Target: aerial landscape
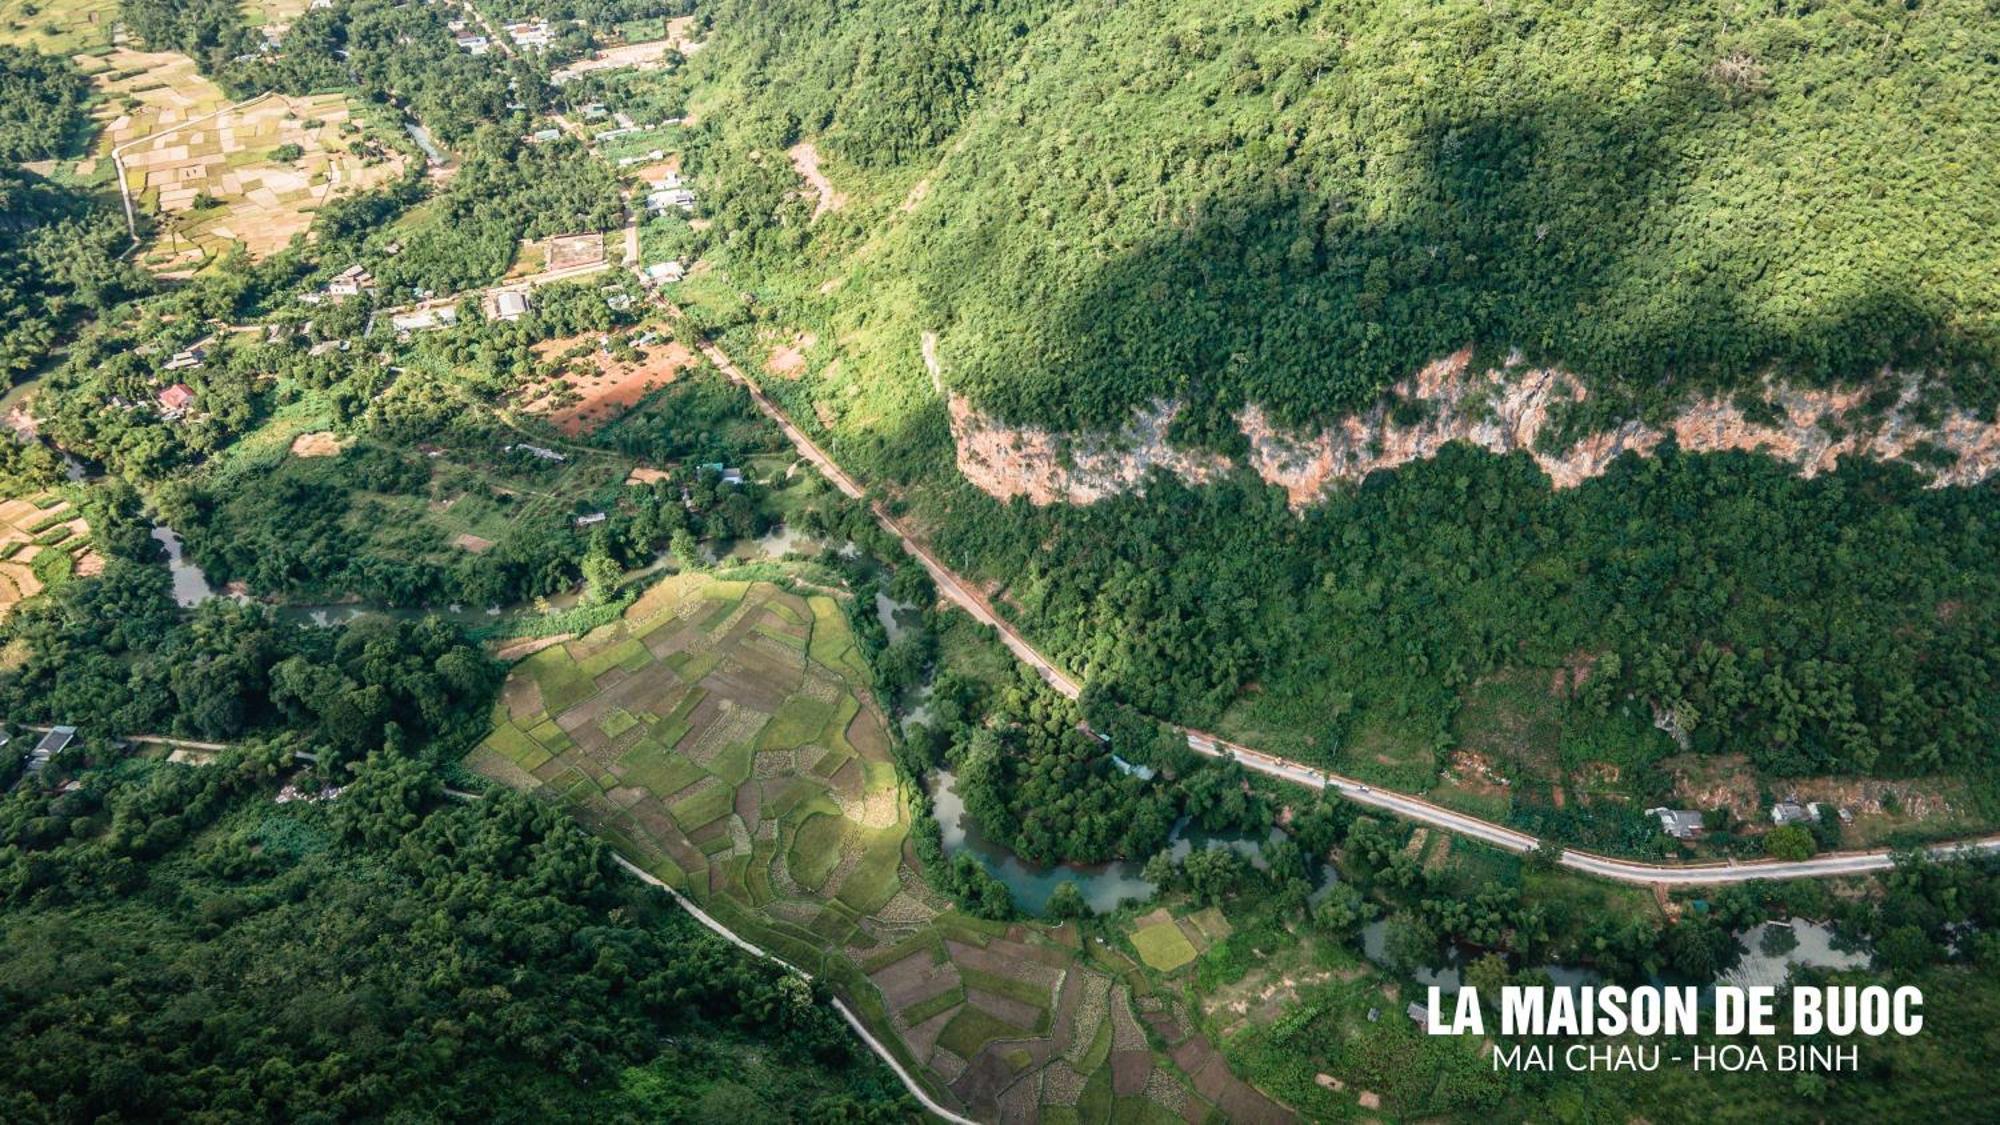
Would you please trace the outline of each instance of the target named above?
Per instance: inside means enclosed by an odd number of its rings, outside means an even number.
[[[1634,1122],[2000,1119],[2000,420],[2000,18],[1980,0],[1755,2],[997,0],[0,0],[0,1035],[4,1121]]]

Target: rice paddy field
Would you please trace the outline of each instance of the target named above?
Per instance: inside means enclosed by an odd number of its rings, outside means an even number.
[[[4,619],[15,605],[42,592],[49,583],[74,574],[93,574],[103,569],[103,558],[91,549],[90,529],[80,512],[68,501],[52,491],[0,502],[0,619]]]
[[[160,230],[140,259],[152,268],[175,271],[199,268],[239,245],[257,258],[270,254],[310,228],[314,212],[331,199],[367,190],[400,176],[407,157],[376,139],[373,125],[340,94],[293,98],[270,94],[235,106],[218,105],[196,85],[170,85],[136,91],[142,103],[107,120],[102,143],[114,147],[125,167],[127,185],[141,209],[156,214]]]
[[[484,777],[559,803],[639,865],[674,886],[741,936],[828,980],[900,1052],[940,1099],[983,1121],[1288,1121],[1287,1112],[1232,1075],[1219,1052],[1194,1031],[1178,992],[1119,949],[1083,938],[1075,926],[988,922],[958,913],[923,882],[908,841],[913,810],[891,763],[887,728],[868,690],[868,673],[838,600],[811,589],[682,573],[650,587],[620,621],[525,658],[509,677],[489,736],[466,761]]]

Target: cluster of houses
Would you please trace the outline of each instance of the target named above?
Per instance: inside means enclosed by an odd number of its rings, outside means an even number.
[[[376,283],[372,273],[364,266],[355,263],[336,275],[321,289],[300,294],[298,299],[302,304],[315,305],[324,302],[338,303],[346,299],[375,291]]]
[[[1667,835],[1678,840],[1694,840],[1702,834],[1704,823],[1703,813],[1699,811],[1658,807],[1645,810],[1646,815],[1656,817]],[[1779,827],[1795,824],[1811,824],[1821,820],[1827,806],[1820,802],[1800,802],[1794,799],[1786,799],[1773,804],[1769,812],[1773,825]],[[1843,807],[1834,810],[1839,820],[1844,823],[1852,821],[1852,811]]]
[[[680,179],[676,173],[669,171],[660,179],[649,185],[649,190],[645,200],[649,213],[659,215],[675,209],[688,214],[694,213],[696,205],[696,196]]]

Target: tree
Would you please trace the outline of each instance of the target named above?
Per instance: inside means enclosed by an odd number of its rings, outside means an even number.
[[[1799,947],[1799,940],[1793,927],[1789,924],[1773,923],[1765,927],[1759,940],[1759,947],[1762,953],[1769,957],[1780,957]]]
[[[1330,889],[1320,903],[1313,908],[1311,917],[1315,929],[1328,938],[1343,940],[1350,938],[1377,913],[1377,908],[1365,899],[1359,891],[1349,884],[1339,883]]]
[[[592,603],[603,603],[614,598],[621,570],[610,550],[609,536],[601,528],[594,535],[580,565],[586,589],[586,600]]]
[[[1056,887],[1045,908],[1045,913],[1051,918],[1065,920],[1088,917],[1094,913],[1074,881],[1065,880]]]
[[[1240,889],[1249,873],[1249,866],[1237,852],[1227,847],[1200,848],[1188,856],[1182,867],[1188,889],[1197,901],[1206,905],[1218,902]]]
[[[1560,865],[1565,850],[1559,842],[1549,839],[1542,839],[1528,856],[1528,866],[1533,870],[1545,872],[1556,870]]]
[[[702,565],[702,561],[699,543],[685,527],[674,530],[670,540],[670,552],[683,568],[697,568]]]
[[[1804,826],[1795,824],[1776,827],[1766,834],[1764,844],[1766,853],[1773,858],[1789,861],[1803,861],[1815,854],[1816,846],[1811,832]]]

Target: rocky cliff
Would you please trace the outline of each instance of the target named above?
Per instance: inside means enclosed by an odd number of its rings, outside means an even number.
[[[1874,386],[1843,390],[1804,389],[1771,382],[1760,393],[1766,409],[1753,419],[1729,399],[1692,400],[1662,429],[1633,420],[1553,450],[1540,448],[1542,436],[1563,410],[1587,400],[1589,391],[1567,372],[1514,365],[1473,371],[1466,351],[1426,366],[1392,390],[1404,408],[1381,407],[1344,418],[1314,434],[1281,430],[1254,404],[1237,415],[1250,447],[1249,464],[1262,479],[1284,489],[1294,507],[1309,505],[1339,483],[1431,456],[1453,441],[1464,441],[1498,453],[1527,451],[1560,489],[1601,474],[1613,459],[1628,450],[1647,455],[1672,434],[1687,451],[1759,451],[1796,465],[1807,477],[1830,469],[1842,455],[1902,460],[1927,445],[1933,455],[1915,464],[1939,486],[1977,483],[2000,469],[2000,425],[1954,410],[1929,426],[1914,421],[1921,383],[1915,376],[1886,375]],[[1173,448],[1165,438],[1179,406],[1164,401],[1138,413],[1117,433],[1064,434],[999,424],[955,394],[948,397],[960,472],[995,497],[1027,496],[1033,503],[1090,503],[1136,487],[1155,465],[1196,484],[1211,480],[1231,469],[1226,457]],[[1859,408],[1885,386],[1895,392],[1892,406],[1865,416]],[[1939,449],[1956,457],[1947,468],[1930,465]]]

